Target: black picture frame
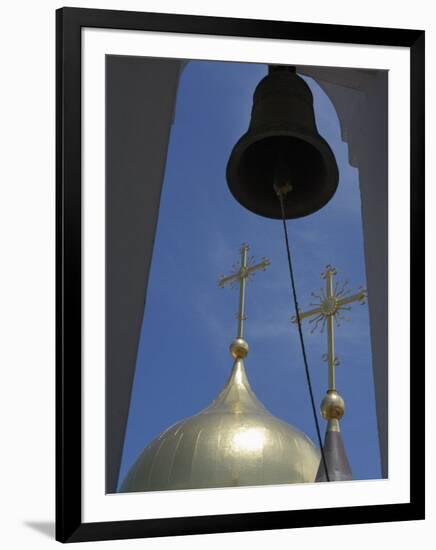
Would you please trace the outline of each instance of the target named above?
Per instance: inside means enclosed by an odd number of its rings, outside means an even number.
[[[63,8],[56,11],[56,179],[57,183],[56,214],[56,327],[56,540],[63,542],[88,541],[289,528],[298,527],[384,522],[425,519],[424,442],[424,302],[422,294],[424,286],[424,86],[425,31],[416,30],[303,23],[89,9]],[[261,38],[406,47],[410,49],[411,135],[410,161],[411,211],[411,342],[410,399],[410,503],[271,512],[88,523],[82,523],[81,412],[82,296],[81,279],[82,261],[81,198],[81,48],[81,31],[83,27]]]

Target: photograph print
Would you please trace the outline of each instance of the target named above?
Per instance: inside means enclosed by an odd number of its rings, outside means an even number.
[[[388,479],[388,224],[388,70],[282,65],[116,55],[106,55],[106,493],[124,493]]]

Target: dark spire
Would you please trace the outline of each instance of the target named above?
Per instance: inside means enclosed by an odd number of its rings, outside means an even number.
[[[312,308],[307,311],[300,313],[291,320],[295,322],[312,317],[313,328],[312,333],[321,323],[321,333],[327,326],[327,353],[322,357],[328,364],[328,389],[321,404],[321,412],[323,417],[328,423],[323,447],[324,457],[320,464],[315,481],[329,481],[352,480],[352,474],[349,462],[347,458],[340,430],[339,422],[345,412],[345,404],[343,399],[336,389],[335,370],[340,363],[335,354],[334,329],[334,323],[340,326],[341,313],[345,310],[350,310],[350,304],[355,302],[364,303],[367,295],[366,290],[360,289],[356,294],[350,294],[346,281],[342,286],[334,282],[334,277],[337,273],[336,269],[329,264],[322,274],[322,278],[326,280],[326,290],[321,289],[321,294],[311,293],[320,302],[311,304]]]
[[[339,420],[335,419],[328,421],[324,443],[324,453],[330,481],[348,481],[352,479],[352,472],[345,450],[339,425]],[[323,482],[327,480],[324,465],[321,461],[315,480],[317,482]]]

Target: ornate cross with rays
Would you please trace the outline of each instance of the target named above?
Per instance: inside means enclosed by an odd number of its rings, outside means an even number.
[[[328,362],[328,381],[330,390],[335,390],[335,368],[339,363],[339,359],[335,356],[334,343],[334,321],[338,327],[341,320],[348,320],[341,314],[345,310],[351,310],[350,304],[357,302],[364,304],[367,296],[367,291],[362,288],[355,294],[350,295],[351,291],[347,289],[348,281],[345,281],[340,288],[338,281],[333,286],[333,278],[337,273],[336,269],[330,265],[327,265],[325,270],[320,276],[326,280],[326,290],[320,288],[320,295],[313,293],[310,294],[319,300],[319,303],[311,303],[314,308],[305,312],[299,312],[300,321],[311,316],[312,318],[309,322],[313,324],[311,332],[314,332],[321,322],[321,334],[327,324],[327,333],[328,353],[323,355],[323,359]],[[291,322],[297,323],[296,315]]]
[[[218,284],[222,289],[227,283],[234,284],[239,282],[239,307],[237,315],[238,325],[237,338],[243,338],[243,322],[246,318],[244,313],[245,305],[245,294],[246,282],[249,277],[259,270],[265,270],[270,263],[270,259],[264,258],[258,263],[254,265],[254,259],[252,256],[248,257],[249,246],[247,244],[243,244],[240,250],[241,258],[238,264],[233,265],[234,272],[227,276],[220,277]]]

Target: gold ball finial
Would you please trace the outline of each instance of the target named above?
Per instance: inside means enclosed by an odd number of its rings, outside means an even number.
[[[232,356],[236,359],[241,358],[245,358],[247,355],[249,350],[248,343],[242,338],[235,338],[230,345],[230,351]]]
[[[345,410],[345,404],[343,398],[338,394],[336,390],[328,390],[321,404],[321,411],[322,415],[325,420],[341,419],[344,414]]]

